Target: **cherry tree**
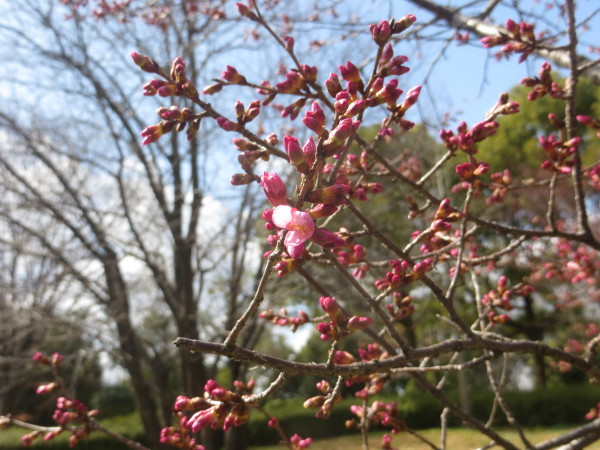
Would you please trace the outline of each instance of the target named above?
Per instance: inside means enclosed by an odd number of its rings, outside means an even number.
[[[206,87],[196,86],[192,63],[177,55],[169,68],[158,62],[165,56],[132,52],[132,60],[148,78],[142,95],[165,99],[156,121],[140,132],[146,149],[164,142],[194,141],[202,123],[209,121],[233,137],[231,146],[238,150],[240,168],[230,179],[240,189],[258,185],[269,207],[254,219],[264,224],[268,246],[254,292],[220,341],[181,336],[173,343],[184,353],[212,355],[276,372],[259,393],[253,379],[237,379],[230,388],[208,378],[201,394],[180,395],[173,404],[177,424],[162,429],[160,443],[180,448],[200,449],[197,433],[207,429],[231,430],[246,423],[251,409],[259,410],[289,448],[306,448],[312,440],[286,429],[262,407],[292,377],[319,376],[315,395],[303,403],[325,421],[342,396],[343,385],[358,387],[348,426],[361,429],[365,449],[369,447],[369,428],[378,423],[399,436],[384,435],[382,448],[402,443],[402,431],[416,435],[433,448],[444,448],[449,414],[488,437],[491,444],[507,448],[580,448],[600,438],[600,414],[592,398],[587,423],[535,445],[517,421],[503,395],[506,376],[515,354],[550,360],[557,370],[578,369],[591,383],[600,377],[598,362],[599,241],[597,204],[600,172],[597,156],[590,165],[582,163],[582,153],[599,148],[600,118],[579,114],[575,97],[581,76],[595,80],[599,60],[580,58],[575,0],[564,1],[564,30],[553,34],[521,12],[494,27],[485,21],[501,1],[487,2],[482,14],[472,17],[424,0],[411,2],[434,13],[433,25],[442,20],[457,30],[454,39],[468,42],[467,32],[481,35],[480,46],[494,50],[499,58],[515,58],[522,62],[541,55],[537,73],[520,81],[530,92],[527,102],[550,96],[564,103],[564,114],[547,116],[554,132],[539,136],[539,170],[534,180],[512,177],[508,166],[495,173],[477,151],[481,142],[492,143],[505,115],[519,115],[519,104],[504,92],[478,122],[438,129],[442,152],[427,166],[407,168],[381,150],[398,136],[415,132],[411,113],[422,100],[423,85],[405,85],[411,61],[396,49],[406,39],[417,38],[426,30],[414,13],[369,24],[370,54],[338,62],[338,69],[328,75],[303,61],[294,35],[276,29],[263,15],[272,2],[236,3],[238,14],[254,28],[275,41],[291,65],[274,80],[255,79],[238,64],[228,64]],[[305,364],[245,347],[241,339],[258,318],[282,327],[311,327],[330,347],[320,360]],[[427,440],[404,421],[397,404],[375,398],[385,385],[396,377],[407,377],[442,405],[440,444]],[[582,308],[572,337],[555,343],[510,337],[508,324],[519,319],[519,306],[536,297],[557,309]],[[488,419],[475,416],[447,396],[448,375],[483,368],[496,406]],[[377,216],[369,215],[369,201],[392,190],[403,193],[404,202],[393,207],[413,222],[398,221],[411,229],[409,238],[397,239],[380,229]],[[319,314],[276,312],[277,299],[277,285],[288,277],[300,277],[312,291]],[[526,223],[511,223],[496,206],[531,189],[543,189],[545,216]],[[83,434],[100,427],[91,411],[63,395],[56,410],[70,418],[47,433],[70,431],[77,441],[80,428],[69,429],[68,422],[83,424]],[[435,312],[420,328],[439,331],[434,342],[416,343],[397,324],[433,304]],[[259,123],[270,108],[280,112],[282,120],[303,123],[283,133],[269,122]],[[493,422],[497,407],[520,438],[516,445]],[[506,268],[514,261],[528,263],[527,275],[515,280]],[[350,335],[360,335],[365,345],[349,351],[339,349]],[[453,173],[454,187],[441,189],[435,178],[444,171]],[[574,214],[566,214],[556,196],[560,186],[561,196],[568,195]],[[552,63],[566,67],[569,76],[563,82],[554,77]],[[545,298],[536,285],[551,281],[555,298]],[[37,360],[54,368],[61,361],[37,355]],[[363,130],[377,122],[377,133],[370,138]],[[217,102],[233,91],[237,100]],[[326,281],[333,276],[344,281],[337,286]],[[594,131],[583,136],[578,131],[580,125]],[[268,167],[263,161],[279,161]]]

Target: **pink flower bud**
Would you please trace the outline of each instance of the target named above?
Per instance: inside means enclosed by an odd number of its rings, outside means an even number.
[[[406,94],[404,101],[402,103],[401,108],[402,112],[407,110],[417,102],[420,93],[422,88],[422,86],[418,85],[418,86],[411,88]]]
[[[234,186],[240,186],[249,184],[254,180],[253,176],[247,173],[235,173],[237,174],[233,174],[230,180],[230,184]]]
[[[362,81],[359,71],[352,62],[348,61],[345,66],[341,64],[338,68],[343,79],[347,81],[356,83],[361,85]]]
[[[367,102],[361,99],[359,99],[349,104],[347,108],[344,113],[345,118],[346,117],[352,117],[356,115],[361,113],[367,106]]]
[[[170,74],[171,78],[178,82],[182,82],[186,80],[185,71],[185,67],[186,65],[184,60],[180,57],[176,57],[173,61],[171,68]]]
[[[335,299],[332,297],[321,297],[319,300],[321,307],[329,316],[333,321],[339,324],[345,319],[343,313]]]
[[[332,205],[318,204],[311,208],[308,212],[313,219],[324,218],[322,217],[327,217],[337,212],[338,208]]]
[[[237,131],[239,127],[240,126],[236,123],[231,121],[224,117],[218,117],[216,120],[218,125],[223,129],[226,131]]]
[[[283,40],[285,44],[285,49],[288,51],[293,51],[294,46],[295,42],[294,38],[290,36],[287,36],[283,38]]]
[[[285,185],[277,173],[269,174],[265,171],[261,177],[261,181],[259,184],[262,186],[266,196],[274,207],[287,204],[286,191]]]
[[[308,408],[312,409],[319,408],[322,406],[325,401],[325,397],[321,395],[320,395],[308,399],[304,401],[303,406],[304,408]]]
[[[319,104],[315,101],[312,105],[311,110],[306,112],[304,117],[302,121],[305,126],[320,136],[326,132],[325,127],[325,116],[323,111]]]
[[[175,127],[175,122],[169,121],[163,121],[159,123],[159,124],[147,127],[141,132],[141,136],[145,138],[142,142],[142,146],[155,142],[163,135],[171,131]]]
[[[577,115],[576,117],[577,121],[586,126],[587,126],[595,128],[600,128],[600,122],[596,120],[595,121],[592,117],[585,115]]]
[[[335,248],[343,246],[346,242],[337,234],[324,228],[316,228],[311,236],[311,240],[321,246],[327,248]]]
[[[393,79],[375,94],[376,102],[377,104],[384,103],[393,106],[403,91],[397,88],[398,84],[398,79]]]
[[[382,20],[377,25],[373,24],[370,25],[369,28],[372,38],[379,46],[381,46],[387,43],[391,36],[392,31],[388,21]]]
[[[344,365],[351,364],[355,362],[356,362],[356,360],[354,356],[349,353],[345,351],[336,351],[333,359],[335,364]]]
[[[347,328],[348,330],[355,331],[362,330],[366,328],[372,323],[372,319],[369,317],[364,317],[352,316],[348,321]]]
[[[222,72],[220,78],[232,84],[246,84],[247,82],[244,76],[240,75],[235,68],[231,66],[227,66],[225,71]]]
[[[328,393],[331,392],[331,388],[332,390],[330,383],[326,380],[322,380],[317,383],[316,384],[316,388],[320,391],[324,393]]]
[[[290,161],[299,172],[306,174],[310,169],[305,154],[300,146],[297,138],[285,134],[284,139],[284,147],[288,155]]]
[[[244,116],[245,110],[245,108],[242,102],[238,100],[237,100],[234,107],[234,110],[237,118],[241,120]]]
[[[257,21],[259,19],[258,18],[254,12],[250,10],[247,6],[241,3],[236,3],[236,7],[240,15],[249,19],[253,21]]]
[[[327,90],[331,97],[335,98],[337,94],[343,90],[338,77],[336,73],[331,73],[329,77],[325,82],[325,83]]]
[[[196,87],[193,83],[188,80],[181,84],[180,88],[184,96],[192,100],[198,99],[199,96],[198,91]]]
[[[346,196],[350,191],[350,186],[339,184],[335,184],[325,188],[318,189],[309,193],[306,198],[309,201],[313,203],[324,203],[322,204],[337,206],[346,204],[347,200]]]
[[[328,341],[333,340],[336,335],[336,328],[333,322],[328,323],[322,322],[316,325],[317,330],[320,334],[320,339],[324,341]]]
[[[51,382],[51,383],[40,385],[36,390],[36,394],[40,395],[49,393],[55,390],[58,386],[59,385],[55,382]]]
[[[392,34],[397,34],[402,32],[409,28],[417,19],[415,15],[411,14],[408,14],[399,20],[395,22],[392,28]]]
[[[156,92],[159,96],[164,97],[174,96],[177,95],[178,90],[176,85],[172,83],[164,83],[158,88]]]
[[[223,84],[218,82],[219,83],[214,83],[206,86],[202,91],[203,95],[212,95],[216,93],[221,91],[223,87]]]
[[[341,120],[336,128],[330,132],[329,136],[324,143],[324,148],[329,156],[332,153],[342,145],[347,138],[351,136],[353,132],[357,129],[360,124],[359,121],[354,122],[349,118]]]
[[[316,146],[312,136],[309,136],[305,144],[302,148],[302,150],[305,156],[306,161],[310,169],[314,165],[316,158]]]
[[[520,34],[520,28],[518,24],[516,23],[511,19],[507,19],[505,23],[505,27],[508,32],[514,36],[519,36]]]
[[[140,54],[136,52],[131,52],[131,56],[135,64],[142,70],[149,73],[153,73],[158,74],[160,71],[160,67],[157,62],[146,56]]]

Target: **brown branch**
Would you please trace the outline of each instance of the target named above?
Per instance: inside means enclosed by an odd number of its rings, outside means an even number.
[[[491,36],[496,36],[502,33],[507,34],[506,30],[502,27],[491,24],[481,18],[468,16],[462,14],[456,9],[442,5],[430,0],[408,0],[412,3],[434,14],[439,18],[445,21],[453,28],[458,28],[468,30],[480,37]],[[569,51],[564,49],[551,49],[538,47],[533,50],[534,53],[541,57],[549,60],[562,67],[568,68],[572,62],[577,64],[586,66],[588,70],[587,76],[596,84],[600,84],[600,68],[596,65],[590,64],[590,59],[579,55],[574,62]]]
[[[426,347],[412,349],[408,355],[404,354],[393,356],[386,359],[342,365],[335,364],[329,369],[325,363],[301,363],[278,358],[232,344],[227,345],[179,337],[173,342],[176,347],[195,353],[199,353],[221,355],[233,360],[247,362],[280,371],[289,376],[305,375],[350,377],[351,376],[390,372],[392,369],[406,367],[412,362],[427,358],[437,357],[442,355],[470,350],[488,350],[493,352],[508,353],[537,354],[569,363],[592,377],[600,379],[600,368],[580,357],[542,343],[525,340],[499,340],[478,337],[474,339],[459,339],[449,340]]]

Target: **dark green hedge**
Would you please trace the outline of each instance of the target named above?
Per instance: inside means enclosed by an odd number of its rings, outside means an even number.
[[[600,399],[600,385],[563,386],[524,392],[506,392],[504,397],[509,404],[514,414],[521,424],[528,427],[585,424],[584,416]],[[303,437],[322,438],[333,437],[353,431],[345,428],[345,422],[353,417],[348,408],[352,404],[360,404],[358,399],[348,398],[334,408],[330,418],[326,420],[314,418],[315,411],[302,408],[303,399],[272,400],[265,408],[272,415],[278,417],[287,434],[298,433]],[[384,401],[398,400],[402,416],[410,427],[416,429],[439,427],[439,419],[442,407],[427,393],[416,390],[408,394],[380,398]],[[265,416],[255,411],[251,414],[249,426],[249,445],[266,445],[277,444],[279,437],[275,431],[267,426]],[[478,390],[471,393],[469,398],[473,415],[483,421],[487,420],[491,409],[493,397],[490,392]],[[125,449],[125,447],[99,433],[77,445],[78,449],[86,450]],[[50,450],[67,449],[68,445],[64,442],[46,442],[38,448]],[[15,445],[0,445],[0,450],[17,450],[22,448],[16,439]],[[498,410],[495,423],[499,425],[507,424],[504,415]],[[452,417],[450,425],[461,425],[458,420]],[[451,398],[456,401],[458,395],[450,394]]]
[[[600,399],[600,385],[576,385],[549,388],[530,391],[506,392],[504,396],[517,420],[525,427],[580,424],[585,423],[585,415]],[[278,418],[287,433],[297,433],[304,437],[322,438],[331,437],[350,432],[345,426],[345,422],[353,416],[348,409],[351,404],[359,404],[358,400],[348,399],[335,407],[329,419],[325,420],[314,418],[314,411],[302,407],[303,399],[287,399],[271,402],[265,409]],[[398,401],[401,414],[409,426],[414,429],[434,428],[439,426],[439,420],[442,409],[438,402],[427,393],[416,391],[402,396],[382,398],[383,401]],[[266,445],[278,443],[278,437],[275,431],[269,428],[263,415],[253,414],[250,423],[250,445]],[[493,396],[490,392],[476,391],[470,394],[471,413],[483,422],[487,421],[492,406]],[[500,409],[496,414],[495,424],[502,425],[506,424],[506,420]],[[451,416],[450,424],[456,426],[462,425],[459,420]],[[457,396],[454,392],[450,397],[457,402]]]

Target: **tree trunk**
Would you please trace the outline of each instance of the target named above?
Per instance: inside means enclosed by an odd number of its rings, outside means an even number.
[[[155,401],[150,394],[151,390],[143,375],[141,350],[135,332],[131,323],[127,291],[115,255],[111,255],[103,261],[107,286],[109,293],[108,310],[116,325],[119,339],[119,346],[124,365],[130,376],[139,409],[147,440],[151,448],[159,448],[159,439],[161,428],[158,418]]]

